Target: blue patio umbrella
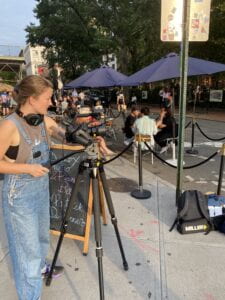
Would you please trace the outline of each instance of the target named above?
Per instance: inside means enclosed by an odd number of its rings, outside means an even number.
[[[92,71],[84,73],[84,74],[64,86],[65,89],[82,88],[94,88],[109,87],[118,86],[121,81],[126,80],[127,76],[117,71],[110,67],[106,66],[102,66],[102,67],[96,69]]]
[[[176,78],[180,77],[180,56],[175,53],[169,53],[169,54],[157,61],[135,73],[120,83],[123,86],[134,86],[152,82],[160,81],[168,79]],[[197,58],[189,57],[188,60],[188,76],[203,75],[208,75],[220,72],[225,71],[225,64],[217,63]]]

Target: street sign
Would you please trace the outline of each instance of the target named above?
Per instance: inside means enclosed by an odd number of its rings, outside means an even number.
[[[161,40],[164,42],[173,42],[182,40],[182,27],[183,5],[183,0],[161,0]],[[189,41],[207,41],[209,34],[210,10],[211,4],[211,0],[191,0],[191,4],[189,32]]]

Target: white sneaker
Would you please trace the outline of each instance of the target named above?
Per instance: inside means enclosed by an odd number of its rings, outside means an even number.
[[[166,147],[162,147],[159,153],[161,154],[167,151],[169,146],[164,146]]]

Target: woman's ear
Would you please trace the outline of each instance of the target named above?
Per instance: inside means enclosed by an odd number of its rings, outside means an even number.
[[[28,102],[31,106],[33,102],[33,97],[31,96],[29,97],[28,98]]]
[[[33,103],[34,105],[37,100],[32,96],[31,95],[28,99],[28,103],[32,106],[33,106]]]

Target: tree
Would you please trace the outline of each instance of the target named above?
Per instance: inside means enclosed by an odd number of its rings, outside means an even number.
[[[73,78],[77,76],[85,70],[99,66],[102,62],[102,55],[105,54],[115,53],[118,59],[119,70],[126,74],[131,74],[151,63],[170,52],[180,52],[180,43],[164,43],[160,41],[160,25],[161,11],[160,0],[64,0],[39,0],[35,10],[36,17],[39,19],[40,25],[36,26],[31,24],[26,28],[28,41],[33,45],[38,44],[46,47],[46,56],[51,66],[54,62],[60,63],[66,71],[67,78]],[[225,5],[222,0],[214,0],[212,3],[210,33],[210,38],[208,42],[204,43],[204,51],[202,51],[203,43],[190,43],[190,55],[207,59],[215,60],[215,49],[218,49],[217,53],[216,60],[223,62],[225,59],[225,27],[220,25],[225,22]]]
[[[68,78],[74,77],[80,73],[85,69],[91,68],[97,66],[101,60],[102,51],[104,43],[108,43],[106,38],[102,39],[102,35],[94,25],[93,22],[88,13],[89,1],[85,0],[81,1],[71,0],[66,0],[62,1],[58,0],[41,0],[37,5],[34,11],[41,25],[36,26],[31,24],[26,28],[27,34],[27,41],[31,43],[31,45],[42,45],[47,49],[45,54],[50,66],[57,62],[61,64],[66,72]]]
[[[211,10],[210,23],[209,40],[203,43],[197,42],[190,43],[190,55],[209,60],[215,60],[219,62],[225,62],[225,26],[222,25],[225,23],[225,4],[223,0],[212,0]],[[201,50],[204,44],[204,51]]]

